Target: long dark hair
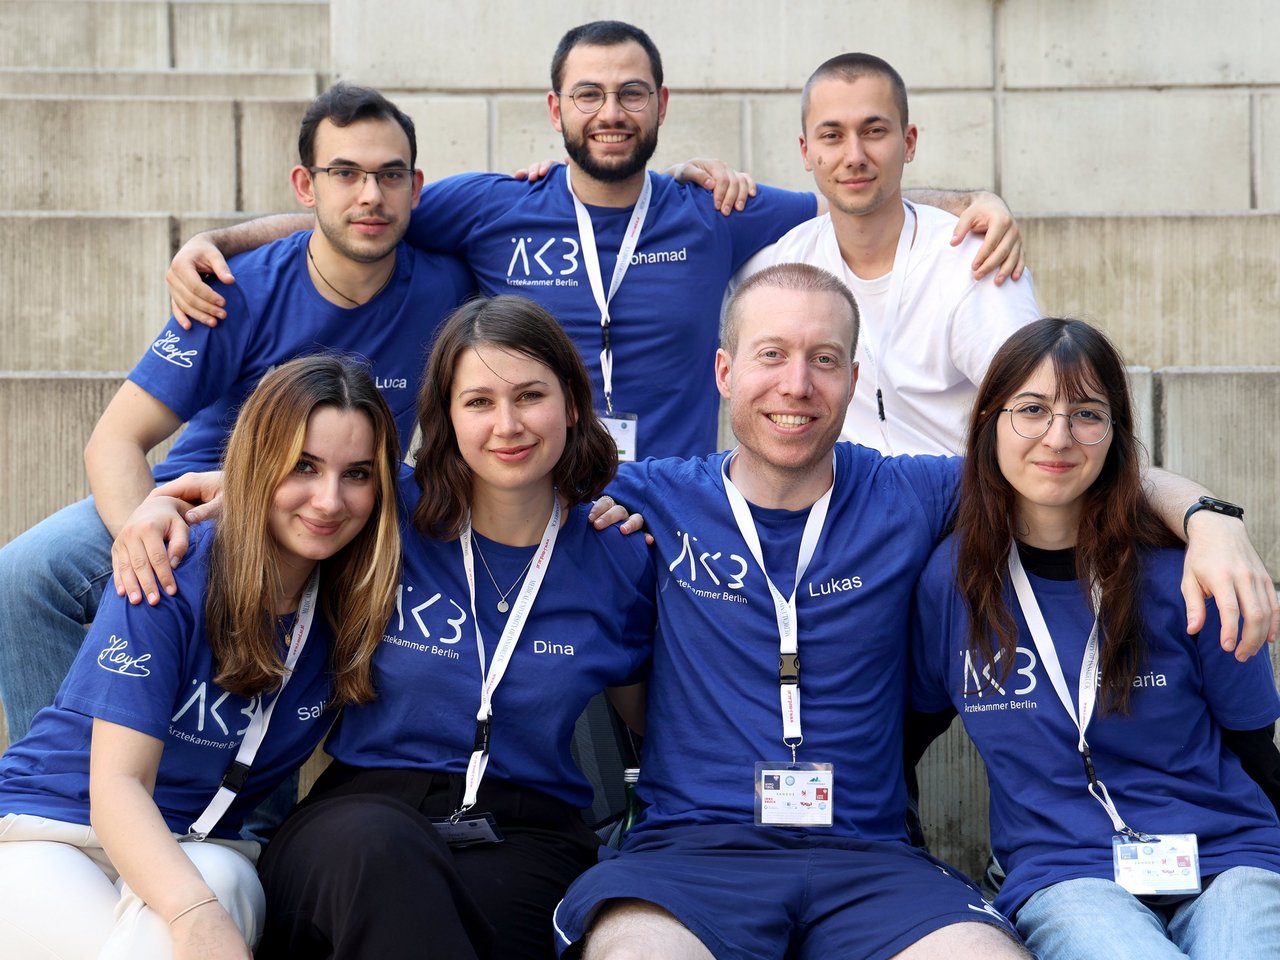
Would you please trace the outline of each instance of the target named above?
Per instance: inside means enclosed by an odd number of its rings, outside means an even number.
[[[322,562],[318,607],[335,631],[331,659],[335,686],[334,705],[373,699],[370,662],[391,612],[399,570],[400,549],[396,489],[400,446],[393,417],[366,366],[328,353],[295,359],[269,372],[243,405],[229,439],[224,460],[223,509],[215,530],[207,583],[206,631],[219,672],[215,682],[230,692],[250,697],[277,688],[285,670],[277,648],[274,612],[284,600],[276,549],[268,525],[275,490],[299,462],[311,413],[322,406],[365,414],[372,425],[374,441],[372,468],[376,494],[374,508],[364,527],[340,552]]]
[[[997,457],[997,422],[1009,400],[1046,358],[1051,359],[1059,395],[1075,403],[1101,390],[1109,400],[1113,436],[1100,474],[1084,494],[1075,550],[1076,572],[1086,592],[1095,582],[1101,589],[1101,711],[1127,712],[1132,684],[1145,660],[1146,648],[1142,633],[1140,585],[1142,547],[1178,545],[1147,500],[1140,476],[1142,449],[1135,436],[1132,400],[1123,361],[1113,344],[1097,329],[1081,320],[1048,318],[1035,321],[1013,334],[997,352],[978,391],[971,416],[956,527],[958,537],[957,580],[970,615],[970,648],[991,664],[1000,654],[1006,676],[1015,658],[1017,633],[1006,586],[1009,546],[1015,537],[1015,492],[999,468]]]
[[[568,335],[545,309],[522,296],[506,295],[472,300],[457,309],[440,328],[428,360],[418,400],[418,421],[423,440],[416,454],[414,475],[422,494],[414,514],[414,525],[423,532],[446,540],[459,537],[468,516],[472,489],[472,473],[460,453],[450,413],[452,389],[458,360],[464,351],[486,343],[522,354],[549,367],[561,384],[570,410],[576,413],[576,421],[568,427],[565,448],[551,475],[554,485],[571,506],[597,498],[614,475],[617,463],[617,446],[594,413],[591,385],[585,366]]]

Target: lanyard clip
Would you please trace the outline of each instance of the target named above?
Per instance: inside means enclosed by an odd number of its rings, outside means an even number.
[[[800,663],[798,653],[794,654],[781,654],[779,662],[779,684],[798,685],[800,677]]]
[[[490,729],[490,721],[487,717],[484,721],[477,721],[476,731],[473,743],[473,752],[488,753],[489,749]]]
[[[241,792],[246,784],[251,767],[237,759],[232,761],[228,767],[221,781],[221,786],[235,793]]]
[[[1081,755],[1088,782],[1090,786],[1096,786],[1098,782],[1090,751],[1086,744],[1081,751]]]

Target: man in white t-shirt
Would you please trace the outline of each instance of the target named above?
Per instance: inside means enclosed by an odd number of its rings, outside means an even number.
[[[799,261],[822,267],[844,280],[855,294],[864,324],[857,356],[863,385],[850,405],[841,438],[877,448],[887,454],[951,454],[961,451],[970,402],[993,354],[1011,332],[1040,316],[1029,277],[1006,283],[974,279],[973,268],[980,242],[971,237],[953,242],[956,217],[939,209],[903,201],[901,183],[904,165],[914,158],[919,132],[908,120],[907,93],[900,75],[886,62],[869,54],[848,53],[826,61],[807,81],[802,96],[801,153],[831,211],[800,225],[747,262],[739,276],[745,277],[776,262]]]

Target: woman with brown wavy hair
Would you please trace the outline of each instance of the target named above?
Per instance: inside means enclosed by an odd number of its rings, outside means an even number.
[[[1188,636],[1181,587],[1182,551],[1154,514],[1143,489],[1131,397],[1121,357],[1101,332],[1079,320],[1043,319],[1014,334],[994,357],[973,408],[955,533],[936,551],[918,586],[913,644],[912,706],[923,712],[958,711],[988,768],[993,847],[1008,876],[994,904],[1014,919],[1029,948],[1042,959],[1280,956],[1280,824],[1267,797],[1224,744],[1224,736],[1268,741],[1280,704],[1267,657],[1240,664],[1219,646],[1216,609],[1198,636]]]
[[[38,713],[29,732],[0,759],[0,924],[0,956],[32,958],[247,958],[262,930],[264,898],[252,864],[258,845],[237,839],[242,818],[307,758],[328,729],[334,706],[371,699],[371,658],[391,606],[399,549],[394,480],[399,446],[393,417],[365,368],[329,355],[295,359],[268,374],[244,405],[227,445],[222,517],[191,529],[191,547],[176,575],[180,591],[153,606],[133,606],[110,591],[54,704]]]

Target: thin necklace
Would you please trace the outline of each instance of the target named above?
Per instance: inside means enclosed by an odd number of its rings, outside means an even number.
[[[362,306],[362,302],[351,297],[340,290],[327,279],[320,270],[313,254],[310,244],[307,244],[307,251],[310,262],[320,280],[336,294],[354,306]],[[387,286],[395,270],[394,250],[393,253],[392,266],[381,286],[363,303],[368,303],[379,295]]]
[[[480,558],[484,567],[500,598],[496,606],[499,613],[505,613],[510,609],[506,598],[523,579],[530,567],[537,552],[535,549],[525,566],[512,584],[505,592],[501,590],[489,567],[479,546],[478,540],[473,536],[472,540],[476,553]]]

